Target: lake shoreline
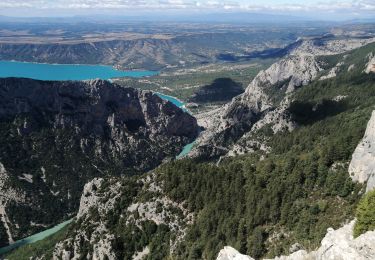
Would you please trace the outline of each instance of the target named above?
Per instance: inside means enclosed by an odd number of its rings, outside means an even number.
[[[40,62],[36,62],[20,60],[16,60],[12,59],[13,60],[0,60],[1,63],[3,61],[8,62],[12,62],[36,64],[40,64],[57,66],[62,65],[68,65],[87,66],[97,66],[110,67],[118,71],[127,72],[136,72],[149,71],[154,72],[158,74],[160,74],[160,71],[158,70],[149,70],[146,68],[136,68],[138,69],[125,68],[120,65],[102,64],[94,64],[70,63],[56,63]]]
[[[56,64],[32,62],[27,62],[0,60],[0,78],[12,77],[29,78],[37,80],[64,81],[64,80],[69,81],[80,80],[101,79],[105,80],[119,78],[138,78],[154,76],[159,74],[159,71],[143,70],[145,71],[137,70],[122,71],[116,69],[112,66],[106,65],[78,64]]]

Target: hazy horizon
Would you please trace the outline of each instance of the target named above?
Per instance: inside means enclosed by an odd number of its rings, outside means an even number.
[[[325,2],[318,0],[306,0],[301,3],[301,1],[291,0],[270,0],[260,1],[244,0],[222,1],[203,0],[201,1],[179,0],[152,0],[150,1],[140,0],[57,0],[53,1],[49,0],[3,0],[0,4],[0,15],[10,17],[68,17],[77,16],[94,17],[99,16],[120,17],[174,17],[187,17],[211,14],[225,13],[230,14],[242,13],[253,14],[281,15],[285,17],[291,17],[302,18],[307,20],[340,21],[358,19],[363,20],[375,18],[375,1],[369,0],[350,0]]]

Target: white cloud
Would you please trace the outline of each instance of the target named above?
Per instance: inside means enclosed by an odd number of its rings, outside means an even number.
[[[199,10],[224,10],[247,11],[263,11],[286,12],[316,11],[333,12],[346,12],[357,13],[366,12],[375,13],[375,0],[354,0],[348,1],[338,0],[329,2],[325,1],[315,4],[264,4],[268,1],[248,1],[244,1],[202,0],[116,0],[0,0],[0,9],[15,9],[19,8],[28,9],[74,9],[78,10],[87,9],[121,9],[152,10],[180,9]],[[254,2],[259,2],[259,4],[254,4]]]

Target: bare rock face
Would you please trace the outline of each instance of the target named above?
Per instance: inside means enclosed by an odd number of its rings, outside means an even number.
[[[256,122],[263,121],[257,126],[266,124],[276,125],[275,130],[287,129],[292,130],[294,126],[286,110],[289,101],[287,97],[288,93],[293,92],[296,88],[307,84],[316,78],[321,69],[313,56],[307,56],[290,56],[274,64],[268,69],[259,73],[246,89],[245,93],[235,98],[231,102],[220,109],[217,114],[213,116],[212,113],[207,114],[206,119],[199,119],[206,122],[207,129],[198,139],[198,146],[192,152],[192,156],[197,156],[218,157],[227,154],[240,138],[251,131]],[[270,92],[279,92],[283,100],[279,103],[271,99]]]
[[[187,226],[192,224],[194,219],[194,215],[186,209],[183,205],[172,200],[164,194],[162,186],[158,183],[156,174],[150,173],[149,175],[130,183],[130,178],[117,178],[107,179],[97,178],[86,184],[81,198],[79,210],[74,231],[69,233],[66,239],[56,244],[54,250],[53,259],[75,260],[76,259],[95,259],[99,260],[110,259],[125,259],[121,255],[123,250],[117,246],[129,240],[119,241],[119,233],[126,237],[140,235],[144,230],[144,225],[151,222],[158,226],[161,225],[166,226],[174,234],[173,238],[165,242],[169,244],[171,253],[186,234]],[[144,251],[133,250],[132,254],[135,259],[140,259],[148,254],[147,241],[136,241],[143,244]]]
[[[346,39],[337,39],[331,36],[312,39],[302,39],[291,45],[287,51],[288,55],[266,70],[259,72],[243,94],[234,98],[231,102],[216,110],[198,116],[199,120],[206,129],[198,138],[196,147],[189,154],[194,157],[217,158],[231,154],[235,151],[240,150],[247,152],[251,151],[252,147],[247,147],[246,143],[252,144],[255,140],[245,140],[251,138],[252,132],[267,124],[271,126],[274,132],[282,130],[293,130],[295,126],[287,110],[290,103],[290,93],[294,92],[297,88],[302,87],[317,79],[323,70],[318,57],[324,55],[334,55],[358,48],[375,41],[375,38],[365,39],[360,38]],[[335,77],[343,64],[339,63],[328,71],[323,79]]]
[[[365,69],[365,72],[368,73],[375,72],[375,57],[373,53],[371,53],[368,55],[369,61]]]
[[[10,187],[9,183],[10,177],[9,179],[8,173],[3,164],[0,161],[0,188],[1,192],[0,201],[0,224],[2,224],[5,230],[5,234],[2,236],[1,241],[3,243],[13,243],[14,241],[11,229],[11,222],[8,214],[6,209],[9,201],[14,201],[18,203],[23,203],[25,200],[25,193],[14,188]]]
[[[0,237],[7,238],[6,242],[19,239],[66,219],[78,209],[80,197],[84,184],[96,177],[141,173],[157,166],[165,159],[174,158],[186,144],[191,143],[198,135],[198,126],[195,118],[181,110],[171,103],[163,100],[151,92],[135,90],[100,80],[81,82],[65,82],[39,81],[28,79],[7,78],[0,81],[0,194],[10,194],[0,199]],[[0,241],[0,246],[5,243]]]
[[[138,91],[131,88],[124,88],[106,81],[99,80],[84,82],[48,82],[10,78],[0,80],[0,96],[2,97],[0,105],[0,120],[12,120],[16,118],[22,118],[23,122],[18,129],[20,135],[26,135],[47,125],[53,129],[73,129],[76,134],[81,137],[81,146],[83,150],[94,148],[97,155],[107,152],[123,157],[128,165],[140,169],[149,169],[160,163],[164,156],[176,154],[187,143],[192,141],[197,136],[198,128],[196,121],[193,117],[150,92]],[[175,147],[168,151],[164,150],[154,150],[155,154],[142,155],[141,150],[153,150],[153,146]]]
[[[296,87],[305,85],[309,83],[316,78],[318,73],[322,70],[316,60],[314,56],[310,55],[300,55],[291,55],[287,58],[280,61],[274,64],[268,69],[266,71],[260,72],[256,79],[256,84],[260,86],[265,85],[274,85],[279,82],[282,82],[287,80],[290,82],[285,82],[285,86],[281,86],[285,88],[287,92],[292,92]]]
[[[148,132],[148,134],[156,137],[159,134],[192,138],[196,136],[197,128],[194,118],[150,92],[137,90],[130,88],[124,88],[106,81],[98,80],[83,82],[47,82],[24,79],[9,78],[0,80],[0,92],[2,99],[0,106],[0,119],[8,118],[23,114],[30,114],[35,117],[37,113],[52,114],[52,125],[56,128],[79,127],[79,131],[88,133],[100,134],[104,133],[107,126],[111,128],[124,128],[127,132],[132,133],[139,131]]]
[[[346,260],[350,260],[354,259],[359,260],[366,260],[375,259],[375,231],[370,231],[354,239],[352,234],[355,221],[355,219],[348,224],[339,229],[335,230],[329,228],[326,235],[321,242],[321,246],[315,251],[311,252],[307,252],[303,250],[298,251],[288,256],[280,256],[270,260],[321,260],[325,259]],[[222,258],[219,253],[217,260],[224,260],[243,259],[241,258],[235,258],[240,255],[237,251],[238,254],[230,255],[226,258]],[[251,258],[242,258],[245,259],[253,259]]]
[[[218,256],[217,259],[218,260],[254,260],[254,259],[250,257],[239,253],[238,251],[231,247],[227,246],[225,248],[220,251]]]
[[[375,111],[373,111],[370,121],[368,123],[365,135],[353,154],[352,156],[352,160],[349,166],[349,172],[352,180],[361,183],[367,182],[367,192],[375,188]]]
[[[321,55],[333,55],[341,53],[355,49],[361,47],[370,43],[375,42],[375,38],[360,38],[362,37],[356,38],[334,38],[334,36],[327,35],[319,38],[301,40],[301,44],[294,49],[290,52],[291,54],[320,56]]]

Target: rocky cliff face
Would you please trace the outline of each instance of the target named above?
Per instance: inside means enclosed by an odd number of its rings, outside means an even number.
[[[337,38],[333,35],[327,35],[322,37],[300,40],[300,44],[294,49],[290,50],[290,54],[295,55],[311,55],[316,56],[333,55],[344,52],[359,48],[365,45],[375,42],[375,38],[345,38],[339,37]]]
[[[368,123],[366,131],[364,136],[361,142],[360,142],[352,156],[352,160],[349,166],[349,172],[352,179],[357,182],[362,183],[367,183],[366,191],[369,191],[375,188],[375,111],[373,111],[370,121]]]
[[[217,259],[218,260],[255,260],[249,256],[241,254],[235,249],[231,247],[227,246],[225,248],[220,251],[218,256]]]
[[[321,242],[321,246],[315,251],[307,252],[304,250],[300,250],[288,256],[282,256],[274,258],[273,260],[315,260],[324,259],[347,260],[355,259],[362,260],[369,260],[375,258],[375,231],[370,231],[354,239],[353,236],[353,228],[356,221],[353,221],[337,230],[329,229],[327,230],[327,234]],[[216,260],[253,259],[249,257],[242,255],[237,251],[229,247],[225,247],[220,253]]]
[[[369,62],[367,63],[367,67],[365,68],[365,72],[368,73],[375,72],[375,57],[373,53],[370,53],[368,56]]]
[[[269,124],[278,124],[280,129],[293,129],[293,124],[285,109],[288,105],[287,93],[293,92],[295,88],[307,84],[316,78],[321,69],[313,56],[290,56],[272,65],[269,69],[260,72],[247,88],[245,93],[233,99],[229,104],[225,105],[214,118],[211,114],[201,119],[208,121],[208,127],[206,132],[201,135],[198,142],[199,146],[193,151],[193,156],[200,156],[217,157],[228,153],[236,142],[247,133],[251,131],[252,127],[258,122],[264,119]]]
[[[173,237],[165,236],[166,240],[157,242],[167,244],[172,252],[177,244],[185,236],[187,225],[192,223],[193,215],[182,205],[173,201],[163,194],[163,190],[154,173],[134,182],[128,178],[107,180],[96,179],[85,185],[81,200],[74,231],[70,233],[67,239],[58,243],[54,248],[53,259],[61,259],[65,260],[76,259],[136,259],[136,255],[147,255],[149,245],[154,243],[153,240],[160,239],[159,227],[166,227],[168,234],[173,232]],[[133,237],[133,242],[126,238]]]
[[[297,88],[304,86],[317,79],[320,74],[327,70],[328,78],[336,75],[337,69],[334,75],[330,73],[333,68],[324,68],[318,57],[322,55],[331,55],[345,52],[359,47],[374,41],[374,39],[344,39],[340,40],[328,38],[301,40],[295,44],[288,51],[289,55],[274,64],[268,69],[259,73],[246,89],[245,93],[235,98],[220,109],[198,116],[199,120],[202,125],[206,126],[206,130],[199,138],[197,142],[197,146],[190,154],[195,157],[219,157],[228,154],[236,154],[239,152],[247,152],[252,150],[252,144],[259,143],[258,140],[249,140],[253,132],[259,130],[260,126],[271,126],[274,132],[282,130],[292,130],[295,126],[290,117],[287,110],[290,103],[290,94],[294,92]],[[257,123],[258,127],[254,128]]]
[[[198,134],[198,127],[195,119],[169,102],[164,101],[152,93],[139,91],[131,88],[124,88],[108,82],[99,80],[84,82],[47,82],[24,79],[0,79],[0,136],[1,194],[9,194],[1,197],[0,203],[2,224],[9,234],[0,234],[10,242],[60,221],[77,210],[81,192],[85,183],[95,177],[111,175],[133,174],[154,168],[166,158],[173,157],[179,153],[184,145],[193,141]]]

